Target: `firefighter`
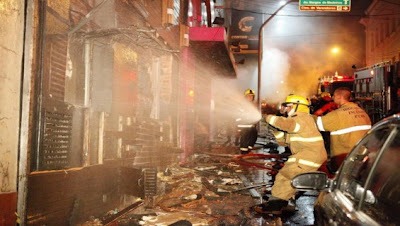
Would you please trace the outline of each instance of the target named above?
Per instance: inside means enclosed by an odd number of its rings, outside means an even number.
[[[350,102],[351,94],[351,90],[346,87],[339,87],[334,91],[333,101],[340,107],[324,116],[315,117],[319,131],[330,131],[330,159],[327,164],[330,173],[334,173],[339,167],[344,159],[354,146],[365,134],[371,127],[371,122],[368,114],[355,103]]]
[[[295,190],[291,185],[291,179],[298,174],[312,171],[316,171],[327,158],[326,150],[325,150],[322,136],[318,130],[313,118],[310,114],[309,103],[306,98],[298,95],[288,95],[284,104],[288,117],[284,117],[271,115],[266,115],[266,123],[282,131],[274,134],[279,142],[284,136],[286,141],[291,150],[292,154],[288,159],[284,166],[278,173],[271,191],[272,195],[267,202],[254,208],[258,212],[272,214],[279,214],[288,206],[288,200],[292,198],[295,194]]]
[[[240,131],[240,150],[242,154],[246,154],[252,150],[256,142],[258,134],[255,124],[239,124],[238,127]],[[246,89],[244,93],[245,98],[249,101],[253,103],[254,103],[255,98],[255,94],[254,90],[250,89]]]
[[[326,92],[322,92],[320,96],[321,98],[320,104],[320,108],[316,110],[313,114],[313,115],[318,116],[326,115],[328,113],[338,108],[336,103],[334,103],[330,94],[331,93]],[[322,136],[324,140],[325,148],[327,150],[328,156],[330,153],[330,136],[329,132],[325,131],[321,131]]]
[[[314,112],[314,115],[319,116],[325,115],[326,114],[332,111],[337,109],[337,105],[332,100],[330,93],[326,92],[322,92],[324,93],[321,93],[321,103],[323,104],[319,105],[323,107],[321,107]]]

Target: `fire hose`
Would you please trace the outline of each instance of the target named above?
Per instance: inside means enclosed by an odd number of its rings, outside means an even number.
[[[272,167],[266,166],[263,164],[259,164],[251,162],[245,161],[244,159],[252,158],[261,159],[274,159],[281,160],[282,158],[281,156],[272,154],[266,154],[248,153],[250,154],[245,154],[237,156],[233,159],[233,161],[240,165],[252,167],[255,167],[268,170],[272,172],[269,172],[274,175],[278,172],[279,169]],[[278,165],[281,167],[279,168],[283,167],[283,160],[280,164],[279,162]]]

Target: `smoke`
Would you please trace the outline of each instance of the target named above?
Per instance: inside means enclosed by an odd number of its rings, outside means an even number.
[[[301,96],[307,97],[316,94],[318,82],[320,74],[316,69],[321,68],[321,66],[313,65],[313,58],[317,58],[313,51],[306,45],[300,45],[292,51],[278,48],[273,46],[265,46],[263,52],[263,57],[261,65],[262,69],[260,100],[269,104],[276,104],[284,101],[287,95],[292,94],[303,95]],[[239,67],[237,81],[238,87],[243,91],[248,88],[254,89],[257,94],[258,80],[258,58],[248,58],[245,64]]]
[[[270,100],[273,102],[279,102],[285,98],[289,93],[287,82],[287,77],[289,73],[290,69],[289,56],[284,52],[276,48],[272,48],[266,47],[263,52],[262,68],[261,91],[261,99]]]
[[[288,87],[287,77],[288,77],[291,66],[290,65],[290,57],[286,52],[274,47],[265,47],[263,53],[262,67],[261,88],[261,92],[260,97],[261,101],[271,104],[275,104],[283,101],[284,99],[291,91]],[[258,57],[248,57],[244,65],[241,65],[238,69],[237,83],[239,88],[243,91],[248,88],[255,90],[257,94],[258,80]]]
[[[317,93],[318,83],[318,78],[325,76],[333,76],[337,70],[338,74],[351,75],[354,73],[352,66],[354,64],[358,67],[366,66],[363,64],[364,52],[364,38],[363,26],[359,23],[357,18],[323,18],[319,17],[313,18],[295,18],[282,16],[273,19],[266,27],[264,33],[264,52],[262,68],[263,72],[262,83],[262,98],[282,99],[286,95],[293,93],[307,97],[309,97]],[[334,46],[340,48],[339,54],[332,54],[331,50]]]
[[[359,65],[364,66],[359,59],[363,59],[364,39],[363,26],[358,23],[358,19],[352,18],[293,17],[277,16],[267,25],[264,31],[262,69],[260,100],[272,106],[284,101],[287,95],[295,94],[307,97],[317,94],[319,77],[335,75],[336,70],[339,74],[352,75],[352,66],[357,60]],[[237,78],[220,78],[213,76],[203,79],[206,88],[211,79],[211,103],[212,119],[218,122],[231,124],[233,120],[240,118],[240,111],[247,112],[252,121],[256,122],[260,118],[260,114],[256,106],[245,99],[243,94],[246,89],[253,89],[258,95],[258,55],[239,55],[235,55],[237,66]],[[337,45],[342,51],[337,55],[333,55],[330,50]],[[205,64],[202,70],[207,71],[211,67]],[[200,78],[206,73],[201,72]],[[290,10],[286,14],[291,14]]]

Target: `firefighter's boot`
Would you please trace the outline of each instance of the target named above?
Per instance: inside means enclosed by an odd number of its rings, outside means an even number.
[[[294,212],[298,210],[296,203],[296,199],[295,198],[291,198],[290,200],[289,198],[288,204],[284,209],[285,212]]]
[[[249,148],[240,148],[240,153],[243,154],[248,154],[250,152]]]
[[[253,207],[256,212],[264,214],[268,214],[281,215],[283,211],[287,208],[288,204],[288,201],[280,199],[272,199],[274,200],[270,200],[262,204],[257,205]]]

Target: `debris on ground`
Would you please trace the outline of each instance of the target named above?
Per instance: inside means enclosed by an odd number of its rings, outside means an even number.
[[[260,225],[261,216],[257,216],[249,208],[260,203],[260,199],[255,199],[250,196],[248,192],[249,189],[258,189],[260,193],[264,192],[266,186],[270,186],[270,182],[251,183],[249,186],[244,185],[242,179],[238,176],[247,168],[235,163],[232,159],[238,155],[220,153],[216,153],[209,155],[204,153],[193,155],[192,159],[186,163],[181,165],[172,165],[168,167],[168,174],[163,171],[158,173],[158,182],[163,190],[154,198],[154,206],[150,208],[144,206],[135,209],[124,215],[119,221],[118,225],[128,222],[128,225],[189,225],[188,222],[192,225]],[[276,221],[279,217],[274,217],[267,220],[270,222]]]
[[[293,217],[287,216],[264,215],[253,211],[252,207],[260,204],[268,199],[276,172],[283,164],[287,155],[265,153],[261,148],[259,152],[248,155],[240,155],[239,151],[233,152],[228,148],[220,148],[211,153],[201,153],[195,154],[184,164],[171,165],[157,173],[157,195],[153,197],[146,197],[142,205],[127,212],[107,225],[184,225],[281,225],[289,219],[293,218],[292,223],[313,224],[312,205],[312,200],[315,200],[316,196],[303,202],[308,212],[301,212]]]

